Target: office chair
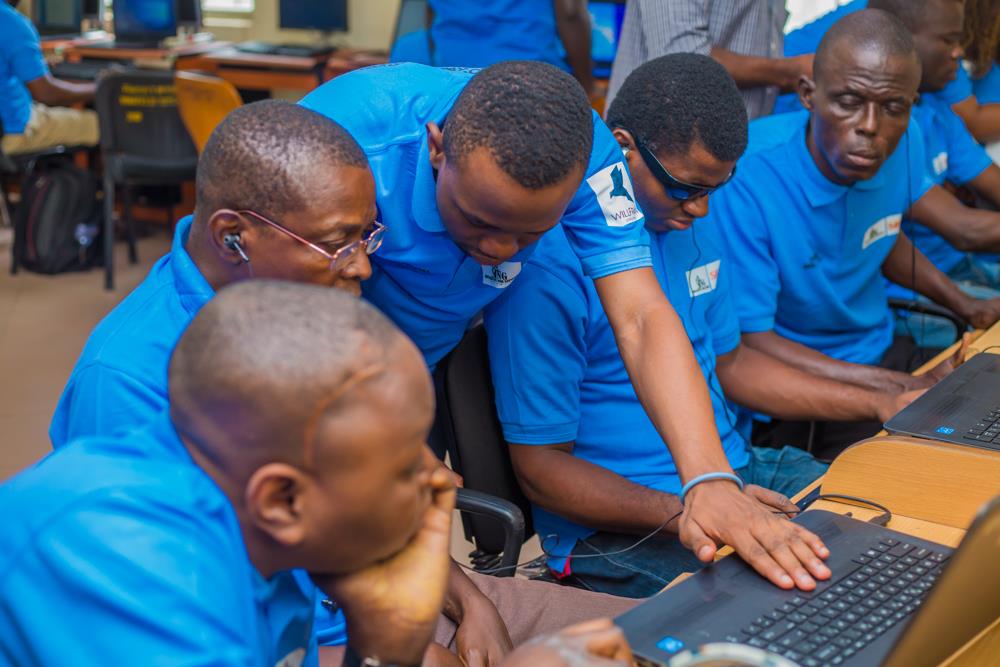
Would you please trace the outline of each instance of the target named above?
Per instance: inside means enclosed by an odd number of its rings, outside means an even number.
[[[173,72],[134,69],[108,74],[100,80],[95,100],[101,128],[101,148],[104,158],[104,197],[105,288],[109,290],[114,288],[114,266],[113,255],[116,188],[122,186],[124,221],[127,235],[130,263],[138,262],[134,224],[132,217],[132,187],[139,185],[177,185],[194,180],[197,166],[197,152],[179,114]],[[172,205],[167,215],[173,220]]]
[[[467,332],[460,344],[438,366],[435,373],[438,419],[437,433],[444,441],[453,469],[464,478],[465,488],[459,498],[459,509],[470,510],[462,515],[466,535],[477,547],[471,556],[475,569],[487,572],[495,571],[498,576],[513,576],[523,542],[532,535],[530,504],[520,488],[512,468],[507,447],[496,413],[485,331],[481,324]],[[479,505],[464,508],[462,496],[472,495]]]
[[[242,99],[236,88],[226,80],[217,77],[190,71],[178,70],[175,75],[175,82],[180,115],[200,155],[203,151],[210,135],[215,128],[230,112],[243,105]]]

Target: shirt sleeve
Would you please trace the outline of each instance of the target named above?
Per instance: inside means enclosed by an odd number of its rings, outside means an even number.
[[[707,223],[718,225],[719,234],[726,242],[730,284],[740,330],[745,333],[755,333],[773,330],[774,326],[778,296],[781,286],[779,268],[772,254],[769,230],[759,205],[746,186],[737,177],[736,181],[727,185],[713,196]]]
[[[982,145],[978,143],[969,131],[963,120],[949,108],[942,111],[945,118],[948,148],[948,159],[947,180],[957,185],[963,185],[974,179],[994,163]]]
[[[617,142],[603,121],[593,113],[594,132],[592,153],[584,180],[561,219],[562,226],[573,250],[581,262],[585,273],[594,280],[608,275],[652,265],[648,235],[644,228],[644,217],[636,202],[629,172]]]
[[[937,95],[949,105],[953,105],[963,101],[973,94],[971,80],[964,66],[964,63],[960,63],[957,69],[956,78],[945,86]]]
[[[23,83],[27,83],[43,76],[49,71],[41,49],[40,39],[34,28],[28,20],[14,21],[7,34],[6,43],[1,47],[7,59],[12,75]]]
[[[708,2],[704,0],[637,0],[642,18],[642,27],[650,59],[673,53],[694,53],[709,55],[712,46],[709,31],[709,15]]]
[[[150,415],[160,413],[167,405],[167,397],[128,374],[100,363],[95,363],[79,370],[73,374],[61,397],[50,425],[49,434],[53,447],[57,449],[78,438],[99,434],[105,435],[125,431],[143,424]]]
[[[580,390],[587,364],[586,342],[587,308],[581,288],[570,285],[535,263],[533,259],[512,286],[485,311],[485,320],[497,411],[507,442],[529,445],[548,445],[576,441],[580,417]]]
[[[241,544],[235,519],[224,523],[213,511],[201,516],[191,511],[136,502],[134,497],[107,493],[65,513],[36,535],[30,548],[18,558],[16,567],[4,574],[4,599],[18,601],[17,605],[3,604],[8,622],[3,635],[17,638],[16,645],[26,647],[28,664],[91,666],[142,664],[157,665],[264,666],[265,655],[261,657],[248,569],[239,564],[247,558],[232,547]]]

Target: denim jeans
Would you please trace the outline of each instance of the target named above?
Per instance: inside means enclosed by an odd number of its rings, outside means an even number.
[[[992,259],[975,255],[970,253],[955,267],[948,272],[948,276],[967,294],[978,299],[988,299],[1000,296],[1000,263]],[[911,335],[921,348],[945,348],[951,345],[956,337],[955,327],[950,321],[936,316],[898,312],[896,316],[895,331],[896,335]],[[926,303],[927,299],[919,295],[918,300]]]
[[[649,597],[659,591],[679,574],[700,569],[703,564],[673,535],[658,535],[629,550],[639,540],[639,536],[607,532],[599,532],[577,543],[571,557],[571,575],[562,582],[596,591],[632,598]],[[765,487],[789,496],[794,495],[824,473],[828,467],[802,450],[792,447],[777,449],[753,447],[748,465],[735,471],[746,483]],[[629,549],[624,553],[610,554]]]

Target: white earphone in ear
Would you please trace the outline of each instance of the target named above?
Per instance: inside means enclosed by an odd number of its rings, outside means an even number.
[[[631,149],[626,146],[622,146],[621,149],[624,157],[627,159],[630,153]]]

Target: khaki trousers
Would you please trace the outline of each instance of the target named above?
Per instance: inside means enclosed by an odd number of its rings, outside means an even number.
[[[60,145],[75,146],[96,146],[99,140],[99,128],[97,114],[91,110],[80,110],[64,107],[51,107],[34,102],[30,119],[22,134],[3,135],[0,146],[5,154],[10,155],[40,151]]]

